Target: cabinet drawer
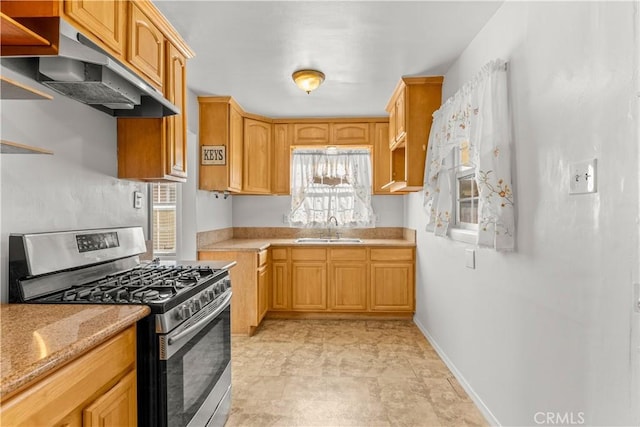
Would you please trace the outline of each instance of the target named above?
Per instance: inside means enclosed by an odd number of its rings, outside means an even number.
[[[285,248],[273,248],[272,251],[272,259],[275,260],[286,260],[287,258],[287,249]]]
[[[366,248],[340,248],[338,249],[330,249],[330,260],[338,260],[361,261],[366,261]]]
[[[314,248],[297,248],[291,250],[291,256],[292,260],[296,261],[300,260],[307,261],[326,261],[327,256],[326,249]]]
[[[371,261],[414,261],[413,248],[385,248],[383,249],[371,249]]]
[[[267,263],[268,255],[268,251],[266,250],[264,250],[258,253],[258,265],[259,267],[264,265]]]

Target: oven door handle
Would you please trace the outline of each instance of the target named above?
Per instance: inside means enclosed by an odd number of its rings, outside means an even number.
[[[229,306],[232,296],[232,292],[230,292],[225,298],[222,304],[211,313],[204,317],[193,325],[173,336],[168,338],[168,345],[172,345],[185,337],[195,330],[198,329],[216,317]]]

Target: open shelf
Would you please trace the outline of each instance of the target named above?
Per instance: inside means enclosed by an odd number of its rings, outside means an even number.
[[[54,98],[46,93],[30,87],[26,85],[0,75],[0,99],[14,99],[29,100],[50,100]]]
[[[50,46],[51,44],[48,40],[0,11],[1,43],[2,45],[19,46]]]
[[[47,154],[51,155],[54,153],[52,151],[40,148],[17,143],[5,140],[0,140],[0,154]]]

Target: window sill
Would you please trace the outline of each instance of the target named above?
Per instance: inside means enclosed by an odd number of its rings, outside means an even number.
[[[456,228],[451,228],[449,231],[449,237],[453,240],[476,245],[477,239],[478,234],[476,230],[472,230]]]

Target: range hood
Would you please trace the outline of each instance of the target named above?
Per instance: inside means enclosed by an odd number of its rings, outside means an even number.
[[[57,56],[42,56],[31,62],[32,68],[37,63],[37,70],[29,70],[40,83],[64,95],[86,104],[115,117],[161,117],[179,114],[180,109],[164,98],[163,94],[116,60],[61,18],[60,23],[59,51]]]

